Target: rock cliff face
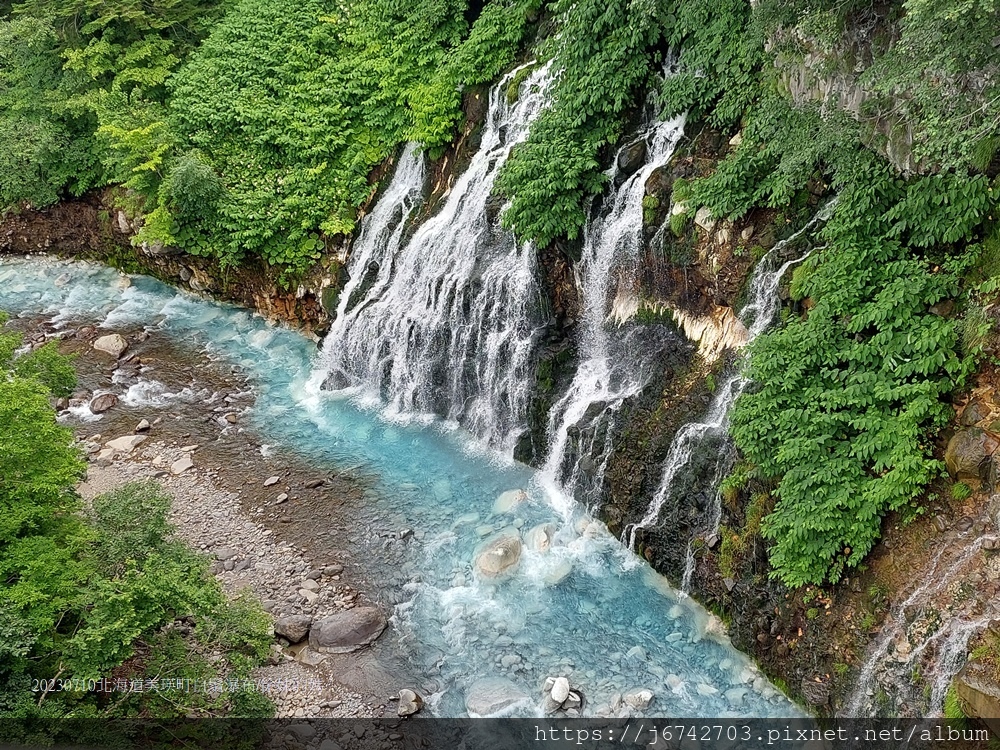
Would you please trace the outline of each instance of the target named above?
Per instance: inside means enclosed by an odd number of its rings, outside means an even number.
[[[842,110],[863,121],[867,145],[885,156],[903,175],[920,172],[921,166],[913,156],[913,130],[905,120],[882,116],[873,117],[865,112],[865,105],[873,100],[873,94],[863,83],[863,75],[873,62],[872,46],[876,36],[889,37],[894,32],[887,16],[890,7],[875,4],[850,22],[836,42],[819,40],[797,32],[787,32],[771,41],[769,47],[776,52],[775,61],[785,93],[797,105]]]

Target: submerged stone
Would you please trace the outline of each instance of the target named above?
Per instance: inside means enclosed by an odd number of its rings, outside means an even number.
[[[522,544],[520,538],[511,532],[499,536],[487,542],[481,549],[476,558],[475,565],[476,571],[485,578],[499,578],[511,573],[519,565],[522,549]]]
[[[465,698],[465,707],[470,716],[477,718],[495,715],[522,701],[529,700],[529,696],[517,685],[511,681],[500,677],[487,677],[476,681],[467,690]]]
[[[515,490],[510,490],[503,493],[497,498],[494,504],[494,511],[499,514],[507,513],[508,512],[526,500],[528,496],[524,490],[519,489]]]

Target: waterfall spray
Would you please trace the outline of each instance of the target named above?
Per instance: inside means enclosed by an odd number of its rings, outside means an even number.
[[[406,242],[373,221],[369,231],[373,237],[397,238],[397,246],[370,250],[381,255],[377,280],[359,304],[353,305],[354,290],[344,292],[343,324],[335,325],[324,346],[325,369],[332,387],[353,386],[386,402],[397,415],[436,414],[467,429],[487,444],[509,455],[524,423],[531,388],[530,365],[538,318],[539,291],[535,279],[535,247],[517,243],[512,233],[500,226],[499,211],[490,209],[494,181],[514,146],[527,137],[530,125],[545,107],[552,78],[549,64],[534,69],[519,85],[517,100],[510,104],[507,90],[526,65],[511,72],[491,90],[481,145],[435,215],[425,221]],[[382,201],[399,201],[403,186]],[[392,205],[384,211],[376,210],[380,217],[394,216]]]
[[[632,339],[628,332],[610,331],[614,297],[622,290],[630,291],[641,257],[643,242],[643,201],[646,183],[652,173],[668,164],[683,133],[684,116],[667,121],[650,121],[635,140],[621,147],[606,175],[612,187],[596,217],[587,225],[579,271],[583,311],[579,335],[580,361],[572,382],[566,392],[554,405],[549,414],[547,429],[548,454],[543,473],[569,497],[579,488],[585,472],[583,463],[589,460],[594,448],[600,444],[600,452],[590,478],[595,497],[585,498],[597,502],[613,446],[614,418],[626,400],[638,394],[648,383],[652,374],[652,360]],[[643,166],[618,184],[622,152],[644,141],[647,155]],[[580,434],[578,445],[571,445],[570,436],[574,429]]]

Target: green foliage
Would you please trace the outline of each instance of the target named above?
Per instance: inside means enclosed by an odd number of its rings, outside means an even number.
[[[91,113],[75,111],[67,102],[85,83],[79,74],[62,71],[58,36],[48,19],[27,17],[0,20],[0,209],[22,201],[38,206],[54,203],[63,191],[78,195],[98,181],[100,171],[94,134],[95,120]]]
[[[791,586],[839,580],[846,570],[859,564],[879,536],[881,516],[911,502],[940,470],[926,435],[948,420],[949,410],[942,398],[965,381],[973,362],[959,355],[959,331],[955,322],[929,313],[929,307],[959,293],[958,278],[943,265],[913,255],[899,237],[915,242],[968,240],[974,219],[961,223],[961,231],[940,225],[937,212],[901,232],[902,204],[912,205],[915,192],[925,193],[927,183],[902,184],[870,154],[834,149],[824,156],[837,167],[833,180],[841,195],[834,216],[820,235],[827,243],[807,260],[808,272],[799,279],[797,293],[811,298],[815,305],[804,319],[791,319],[785,328],[760,337],[752,346],[750,375],[761,387],[739,399],[733,421],[733,435],[741,448],[766,476],[779,478],[775,511],[763,522],[763,534],[772,541],[771,560],[775,575]],[[948,216],[983,216],[979,190],[959,191],[943,211]],[[939,196],[947,178],[942,177],[932,187]]]
[[[945,695],[943,707],[943,714],[945,718],[952,722],[963,722],[967,721],[967,717],[962,707],[961,701],[953,684],[949,686]]]
[[[49,342],[40,347],[18,357],[13,360],[12,367],[14,374],[19,377],[38,381],[55,397],[69,397],[77,385],[76,373],[71,363],[72,358],[59,353],[55,342]]]
[[[91,187],[113,181],[147,194],[154,189],[170,141],[161,118],[168,77],[218,17],[222,7],[216,0],[132,0],[109,7],[103,0],[27,0],[13,6],[13,16],[0,24],[0,208],[23,201],[38,205],[54,202],[65,192],[78,196]]]
[[[957,501],[963,501],[969,498],[973,493],[971,488],[969,485],[962,482],[957,482],[952,485],[950,493],[952,498]]]
[[[348,234],[354,229],[357,208],[372,196],[368,173],[393,153],[400,142],[411,137],[433,147],[449,142],[461,113],[461,88],[491,80],[512,63],[527,30],[527,18],[539,8],[535,0],[498,0],[487,5],[469,33],[463,0],[419,0],[415,2],[361,0],[347,9],[324,0],[306,2],[242,0],[170,83],[169,129],[183,153],[169,160],[151,217],[139,239],[175,244],[194,254],[211,254],[232,265],[254,257],[299,272],[318,259],[325,245],[320,235]]]
[[[561,19],[559,33],[552,39],[549,51],[560,74],[552,92],[552,103],[533,124],[527,141],[516,150],[499,175],[497,189],[513,201],[503,219],[519,236],[546,245],[559,236],[577,237],[585,221],[584,198],[601,190],[605,178],[600,170],[599,150],[619,138],[623,114],[649,79],[653,67],[648,53],[662,38],[665,18],[663,5],[647,0],[583,0],[576,2],[561,0],[552,9]]]
[[[461,116],[461,91],[467,87],[490,82],[512,65],[529,29],[529,19],[535,17],[542,0],[495,0],[487,4],[473,26],[468,37],[449,54],[433,78],[415,88],[409,98],[414,124],[408,137],[430,148],[446,145],[453,138],[455,126]],[[531,72],[527,68],[516,78],[521,80]],[[511,85],[515,95],[520,81],[515,79]]]
[[[946,3],[929,0],[904,0],[898,38],[865,74],[864,83],[882,97],[875,112],[912,125],[915,155],[923,160],[946,167],[966,167],[978,163],[983,167],[983,152],[995,150],[993,143],[1000,120],[1000,82],[988,72],[996,65],[996,51],[993,41],[997,33],[996,19],[1000,13],[999,0],[962,0]]]
[[[95,499],[84,519],[74,487],[85,469],[68,429],[58,425],[48,397],[71,390],[76,380],[70,364],[50,344],[28,353],[19,353],[20,335],[0,333],[0,715],[10,717],[97,716],[96,697],[82,690],[48,695],[31,693],[31,678],[99,679],[133,656],[136,643],[146,641],[154,645],[154,667],[168,674],[200,659],[202,671],[245,677],[266,656],[270,641],[270,621],[259,607],[244,599],[231,605],[208,572],[206,561],[170,538],[172,529],[167,521],[170,499],[156,483],[128,485]],[[202,711],[235,709],[243,715],[260,715],[269,709],[258,697],[242,697],[238,706],[225,696],[210,705],[184,705],[143,696],[115,706],[112,710],[134,715],[182,716],[197,708]],[[180,657],[171,649],[178,645],[162,630],[180,617],[191,617],[197,625],[195,640],[184,641]],[[198,654],[209,649],[225,654],[226,661],[212,664]]]

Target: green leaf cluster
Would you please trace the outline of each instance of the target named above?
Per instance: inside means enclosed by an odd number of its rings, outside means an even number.
[[[673,4],[646,0],[581,0],[577,3],[566,0],[551,6],[559,22],[558,31],[546,48],[560,72],[550,106],[533,125],[527,142],[519,147],[500,175],[497,189],[512,200],[503,220],[520,236],[545,245],[560,237],[577,238],[586,220],[588,198],[603,188],[605,177],[600,167],[609,147],[619,140],[629,116],[645,91],[658,86],[660,114],[665,117],[686,113],[721,127],[737,122],[748,105],[759,96],[758,71],[763,59],[763,42],[752,21],[749,4],[736,0],[687,0]],[[661,84],[658,75],[669,59],[673,70]],[[665,49],[680,50],[676,61],[664,54]]]
[[[99,0],[27,0],[11,5],[0,22],[0,208],[24,201],[37,206],[54,202],[64,194],[79,195],[93,187],[113,182],[141,190],[150,188],[149,172],[157,173],[165,152],[163,106],[167,92],[165,83],[185,55],[189,54],[224,9],[219,0],[129,0],[112,4]]]
[[[210,699],[202,694],[140,695],[104,708],[96,695],[82,690],[47,694],[31,692],[31,678],[100,679],[133,657],[138,643],[154,646],[153,668],[163,671],[146,674],[133,666],[133,677],[210,675],[243,677],[266,656],[271,638],[270,618],[248,601],[230,603],[208,571],[207,561],[173,539],[167,516],[171,501],[158,484],[132,484],[96,498],[85,513],[74,489],[85,469],[69,429],[57,424],[49,399],[72,388],[76,380],[70,364],[49,345],[21,354],[19,335],[0,332],[0,716],[15,718],[109,715],[184,716],[193,713],[266,712],[267,705],[230,694]],[[170,629],[179,617],[194,622],[194,635],[178,640]],[[212,649],[226,655],[223,661],[212,665],[201,654]]]
[[[738,400],[731,430],[738,445],[764,476],[778,479],[775,510],[763,523],[763,535],[773,543],[770,552],[774,574],[790,586],[836,580],[861,562],[878,538],[883,515],[911,503],[942,468],[931,456],[931,436],[952,414],[944,399],[973,371],[973,353],[962,353],[959,322],[930,312],[933,305],[960,295],[960,274],[969,260],[950,256],[947,245],[973,239],[995,201],[987,182],[952,174],[904,182],[893,175],[887,164],[870,152],[847,148],[825,154],[839,198],[833,216],[818,238],[825,244],[814,252],[796,278],[795,293],[812,301],[807,315],[757,339],[752,346],[748,375],[760,386]]]

